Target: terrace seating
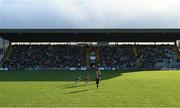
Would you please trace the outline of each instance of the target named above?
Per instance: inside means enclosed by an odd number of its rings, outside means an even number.
[[[18,45],[14,45],[10,54],[9,53],[9,58],[3,62],[3,66],[13,70],[22,69],[61,69],[66,70],[72,67],[79,68],[84,67],[88,67],[87,60],[88,59],[89,59],[87,52],[87,48],[92,50],[95,51],[95,48],[98,52],[98,59],[96,62],[96,67],[107,67],[119,69],[129,69],[133,68],[140,69],[154,69],[168,67],[176,67],[180,66],[180,62],[177,61],[177,57],[175,52],[171,49],[173,48],[169,46],[128,46],[127,45],[121,46],[116,45],[108,46],[96,46],[74,45],[40,45],[24,45],[20,46]],[[136,52],[136,54],[133,53]]]

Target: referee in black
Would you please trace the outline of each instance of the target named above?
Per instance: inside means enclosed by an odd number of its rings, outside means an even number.
[[[98,89],[99,86],[99,72],[97,70],[96,75],[96,83]]]

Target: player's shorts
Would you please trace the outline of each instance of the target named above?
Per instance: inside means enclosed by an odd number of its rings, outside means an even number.
[[[99,78],[96,78],[96,84],[99,84]]]

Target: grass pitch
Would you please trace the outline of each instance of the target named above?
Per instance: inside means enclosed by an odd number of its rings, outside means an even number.
[[[65,72],[49,71],[41,72],[37,71],[15,72],[8,72],[0,71],[0,107],[55,107],[95,107],[132,107],[180,107],[180,71],[176,71],[148,71],[128,72],[112,71],[108,71],[102,72],[102,81],[99,88],[97,89],[94,81],[95,77],[95,72],[89,72],[91,80],[87,86],[86,86],[84,81],[81,81],[77,86],[75,83],[75,77],[79,75],[85,76],[85,72]]]

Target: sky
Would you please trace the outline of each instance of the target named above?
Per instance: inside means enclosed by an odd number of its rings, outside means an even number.
[[[180,0],[0,0],[0,29],[20,29],[51,29],[84,29],[88,28],[97,29],[106,29],[137,28],[180,28]]]

